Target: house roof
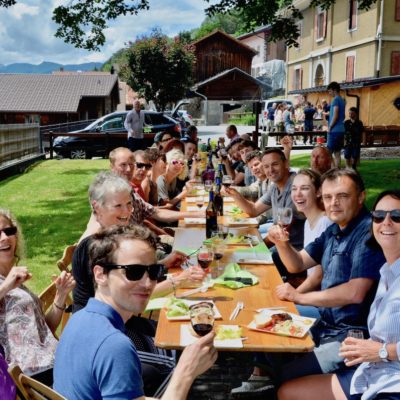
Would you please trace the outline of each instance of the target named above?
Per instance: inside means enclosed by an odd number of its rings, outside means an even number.
[[[249,46],[236,39],[236,38],[218,29],[216,29],[216,30],[192,43],[194,44],[193,45],[197,46],[198,44],[209,40],[212,38],[217,36],[221,36],[234,43],[245,50],[246,51],[253,54],[254,55],[258,53],[258,52]]]
[[[251,100],[261,98],[261,88],[266,85],[261,81],[253,77],[239,68],[235,67],[221,72],[201,82],[196,83],[191,89],[194,93],[204,90],[207,94],[207,98],[210,100],[230,99],[237,100]],[[225,84],[222,92],[216,87],[217,82],[225,79]],[[245,81],[253,85],[253,89],[249,88],[250,87],[245,88],[242,83]],[[210,85],[214,85],[215,89],[207,89]]]
[[[257,34],[260,33],[267,31],[271,29],[271,25],[263,25],[265,26],[258,27],[253,30],[253,31],[242,34],[238,36],[237,37],[238,40],[242,40]]]
[[[376,78],[363,78],[350,82],[346,82],[340,83],[341,90],[359,89],[361,88],[375,86],[396,81],[400,81],[400,75],[394,75],[396,76],[391,76]],[[288,91],[288,94],[302,94],[323,92],[327,92],[327,86],[317,86],[317,87]]]
[[[116,75],[102,75],[88,74],[76,75],[24,74],[0,74],[0,112],[77,112],[80,101],[82,97],[105,97],[109,96],[118,79]]]

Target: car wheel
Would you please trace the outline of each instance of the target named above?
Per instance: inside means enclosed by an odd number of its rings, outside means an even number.
[[[73,159],[88,159],[89,157],[89,156],[86,150],[81,148],[79,149],[80,148],[72,150],[71,150],[70,154],[70,158]]]

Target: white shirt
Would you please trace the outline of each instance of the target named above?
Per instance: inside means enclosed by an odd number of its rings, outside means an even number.
[[[139,113],[137,111],[133,109],[128,114],[125,120],[124,125],[125,128],[128,132],[128,138],[131,137],[138,139],[142,139],[143,137],[144,114],[144,113],[141,109]]]

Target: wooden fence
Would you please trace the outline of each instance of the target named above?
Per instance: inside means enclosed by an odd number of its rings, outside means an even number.
[[[12,163],[25,160],[29,158],[37,156],[41,154],[40,135],[39,124],[7,124],[5,125],[0,125],[0,168]]]

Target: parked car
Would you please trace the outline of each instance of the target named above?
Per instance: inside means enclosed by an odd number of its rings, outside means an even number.
[[[274,99],[276,100],[270,99],[272,100],[268,100],[262,101],[262,110],[260,116],[260,127],[265,131],[266,131],[268,115],[268,107],[272,107],[273,103],[276,103],[277,105],[282,103],[286,103],[290,105],[293,105],[291,100],[285,99]]]
[[[55,138],[53,146],[57,155],[67,158],[76,159],[88,159],[96,156],[107,157],[109,151],[120,146],[127,147],[127,132],[124,126],[124,122],[128,112],[114,112],[98,119],[82,130],[70,132],[71,133],[80,133],[85,134],[85,137],[76,136],[72,137],[64,136]],[[148,147],[153,144],[155,134],[161,131],[168,131],[172,134],[180,136],[181,130],[179,123],[172,118],[162,113],[145,110],[144,131],[144,139]],[[104,134],[104,138],[93,137],[95,138],[86,137],[86,135],[92,133],[97,134]],[[116,133],[125,135],[114,135]]]

